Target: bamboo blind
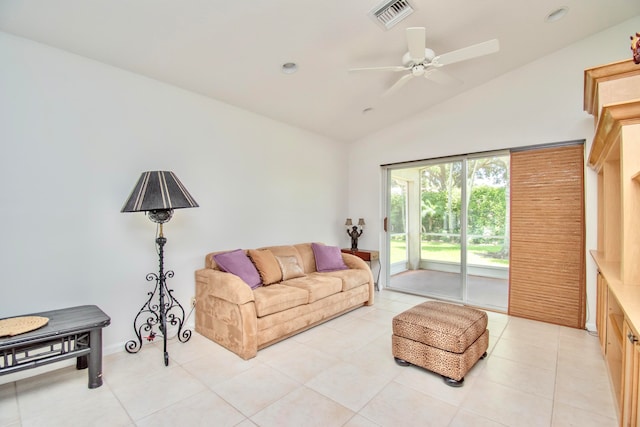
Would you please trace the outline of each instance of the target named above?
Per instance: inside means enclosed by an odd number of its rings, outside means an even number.
[[[585,297],[584,187],[584,144],[538,149],[511,153],[511,229],[509,315],[516,316],[577,328],[585,328]]]

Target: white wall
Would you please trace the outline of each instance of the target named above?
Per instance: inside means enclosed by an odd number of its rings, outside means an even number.
[[[204,256],[209,251],[315,241],[347,246],[349,240],[342,225],[347,214],[347,163],[343,144],[174,87],[20,38],[0,32],[0,184],[0,269],[1,275],[0,318],[81,304],[97,304],[113,321],[103,332],[105,352],[121,351],[124,341],[134,338],[132,322],[153,284],[144,280],[147,273],[157,271],[158,263],[155,247],[155,225],[141,213],[119,213],[141,172],[148,170],[173,170],[198,202],[201,208],[177,210],[166,227],[166,268],[175,270],[175,277],[167,282],[180,302],[187,307],[194,292],[194,271],[203,266]]]
[[[586,140],[586,158],[589,152],[594,129],[593,117],[583,111],[583,77],[585,68],[631,58],[629,37],[640,29],[640,16],[632,19],[498,78],[478,88],[471,90],[369,137],[352,143],[349,165],[349,210],[371,219],[367,232],[362,236],[362,247],[381,248],[384,257],[384,235],[382,231],[383,206],[381,195],[385,188],[382,182],[380,165],[390,163],[515,147],[582,139]],[[587,249],[596,248],[596,175],[590,168],[586,170],[586,209]],[[587,254],[588,329],[595,329],[595,278],[596,266]]]

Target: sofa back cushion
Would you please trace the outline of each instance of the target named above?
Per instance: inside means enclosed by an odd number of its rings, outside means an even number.
[[[275,246],[262,247],[258,249],[264,250],[268,250],[272,252],[274,256],[279,257],[288,256],[292,256],[296,257],[297,261],[300,266],[303,266],[302,259],[297,249],[292,245],[281,245]]]
[[[311,243],[303,243],[294,245],[301,258],[303,270],[307,274],[317,271],[313,252],[311,247]]]
[[[212,252],[207,254],[205,257],[205,268],[220,270],[220,269],[214,258],[215,255],[222,253],[229,252],[227,251],[215,251],[217,252]]]
[[[293,256],[275,256],[280,266],[282,273],[282,280],[287,280],[304,276],[305,275],[301,265],[299,263],[297,257]]]

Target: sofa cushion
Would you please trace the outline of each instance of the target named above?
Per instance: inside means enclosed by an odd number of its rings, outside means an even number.
[[[317,271],[322,272],[344,270],[348,268],[342,258],[341,250],[335,246],[330,246],[314,243],[311,244],[314,255]]]
[[[258,248],[259,249],[263,249],[270,250],[276,257],[281,256],[293,256],[297,258],[300,265],[303,265],[303,261],[298,250],[295,246],[291,245],[281,245],[277,246],[270,246]]]
[[[328,276],[337,278],[341,279],[342,283],[342,291],[347,291],[368,283],[369,281],[369,276],[368,272],[364,270],[354,269],[350,269],[346,270],[341,270],[329,272],[316,273],[324,276]]]
[[[213,257],[219,268],[223,271],[234,274],[239,277],[249,285],[253,289],[261,286],[262,282],[259,274],[255,267],[243,250],[239,249],[231,251],[215,254]]]
[[[294,256],[275,256],[280,266],[282,273],[282,279],[285,280],[304,276],[304,272],[302,268],[298,262],[298,258]]]
[[[267,250],[252,250],[248,250],[248,254],[255,266],[262,280],[263,285],[268,285],[282,281],[282,272],[279,263],[271,251]]]
[[[260,287],[254,290],[254,294],[256,311],[258,317],[262,317],[270,314],[275,313],[308,303],[309,294],[306,290],[290,286],[286,286],[281,284],[272,284],[274,285]]]
[[[324,276],[317,273],[312,273],[304,277],[287,280],[280,283],[285,286],[289,286],[302,289],[308,292],[309,298],[309,304],[333,294],[341,292],[343,286],[341,280],[336,277]]]
[[[300,258],[301,265],[305,274],[311,273],[316,271],[316,267],[315,262],[313,251],[311,247],[311,243],[302,243],[293,245],[297,252]]]

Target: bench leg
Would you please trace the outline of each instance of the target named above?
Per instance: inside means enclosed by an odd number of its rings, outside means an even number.
[[[86,355],[78,357],[77,356],[76,363],[76,369],[79,370],[86,369],[88,366],[88,356]]]
[[[101,328],[97,328],[90,331],[90,352],[88,356],[88,387],[91,389],[100,387],[103,383],[102,376],[102,332]]]

